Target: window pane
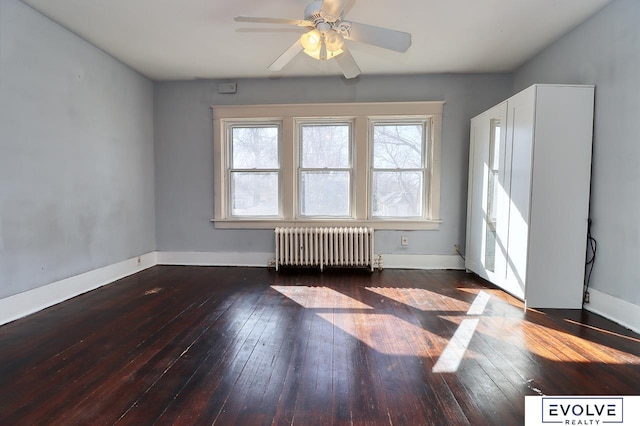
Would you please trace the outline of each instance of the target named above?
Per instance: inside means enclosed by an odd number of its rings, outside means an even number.
[[[301,181],[301,214],[304,216],[340,216],[345,217],[350,215],[349,197],[350,193],[350,173],[343,171],[328,171],[324,172],[302,172]]]
[[[278,203],[278,172],[232,172],[230,192],[231,198],[231,214],[235,216],[276,216],[279,214]]]
[[[232,127],[232,144],[231,148],[232,156],[232,163],[231,168],[238,169],[250,169],[254,168],[263,169],[271,169],[279,167],[278,154],[278,127]]]
[[[486,234],[485,267],[488,271],[495,272],[495,255],[497,242],[496,235],[496,225],[498,201],[497,199],[499,187],[499,170],[500,126],[500,120],[495,118],[490,121],[491,128],[489,150],[489,164],[488,177],[487,198],[486,219],[487,223]]]
[[[378,217],[417,217],[422,216],[422,200],[423,176],[421,172],[415,172],[373,172],[373,216]]]
[[[350,155],[349,151],[350,139],[349,125],[304,125],[302,128],[302,138],[301,145],[302,155],[302,162],[301,166],[305,168],[346,168],[350,167]]]
[[[422,168],[423,132],[423,124],[404,124],[394,125],[386,124],[384,125],[374,125],[373,146],[373,164],[374,168],[398,169],[411,168]]]

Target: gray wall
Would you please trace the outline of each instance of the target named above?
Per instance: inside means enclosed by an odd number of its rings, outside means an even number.
[[[154,84],[16,0],[0,0],[0,297],[4,297],[154,250],[171,251],[269,252],[273,250],[271,231],[216,230],[210,220],[213,214],[213,167],[211,105],[312,102],[445,100],[442,143],[441,231],[411,231],[409,249],[400,248],[398,231],[378,231],[376,251],[388,253],[453,254],[453,244],[464,243],[469,118],[534,82],[596,84],[596,113],[591,210],[594,234],[599,244],[598,257],[592,280],[592,287],[640,306],[640,293],[634,266],[640,256],[640,227],[636,218],[640,207],[640,144],[637,139],[640,132],[640,1],[617,0],[583,25],[569,33],[511,75],[448,75],[363,77],[353,82],[337,78],[254,79],[238,80],[238,95],[217,95],[215,81],[167,82]]]
[[[348,81],[338,77],[324,78],[252,79],[238,80],[238,93],[234,95],[218,95],[216,81],[167,82],[155,83],[156,202],[157,246],[159,251],[250,252],[266,253],[274,250],[273,231],[216,229],[210,221],[213,216],[213,131],[210,106],[285,103],[348,102],[444,100],[441,160],[441,217],[443,221],[440,231],[415,231],[408,233],[410,244],[408,248],[400,247],[400,233],[396,231],[380,231],[376,233],[376,253],[454,254],[454,244],[464,245],[468,159],[469,121],[471,117],[507,97],[512,81],[509,75],[497,74],[493,75],[450,75],[361,77],[355,81]]]
[[[597,257],[590,287],[640,306],[640,288],[637,267],[640,257],[640,2],[636,0],[616,0],[610,5],[517,70],[514,79],[515,89],[519,90],[533,83],[566,83],[595,84],[596,90],[594,136],[590,214],[592,219],[592,232],[598,243]]]
[[[151,82],[17,0],[0,0],[0,298],[21,292],[151,251],[155,249],[153,120],[153,86]]]

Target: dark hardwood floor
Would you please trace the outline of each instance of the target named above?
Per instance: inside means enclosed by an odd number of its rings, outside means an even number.
[[[522,425],[525,395],[640,395],[640,337],[596,315],[578,311],[523,311],[522,303],[463,271],[426,271],[386,270],[374,273],[346,270],[320,272],[309,270],[276,272],[260,268],[233,268],[157,266],[0,328],[0,425],[73,424],[267,424]]]

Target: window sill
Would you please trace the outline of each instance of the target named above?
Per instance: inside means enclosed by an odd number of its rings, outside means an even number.
[[[225,229],[274,229],[277,227],[370,227],[376,230],[439,230],[441,221],[439,220],[348,220],[340,219],[332,220],[328,219],[312,220],[280,220],[266,219],[262,220],[248,219],[211,219],[216,228]]]

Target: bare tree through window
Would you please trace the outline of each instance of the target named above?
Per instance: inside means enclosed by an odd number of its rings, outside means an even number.
[[[301,157],[300,178],[300,212],[302,216],[313,216],[346,217],[350,215],[351,173],[351,133],[350,124],[346,123],[333,124],[307,124],[300,126],[300,153]]]
[[[277,216],[279,212],[279,157],[278,136],[279,128],[274,126],[231,127],[231,157],[230,180],[231,212],[232,216]]]
[[[374,217],[420,217],[423,213],[423,192],[425,176],[425,123],[387,124],[374,124],[373,128],[372,211]]]

